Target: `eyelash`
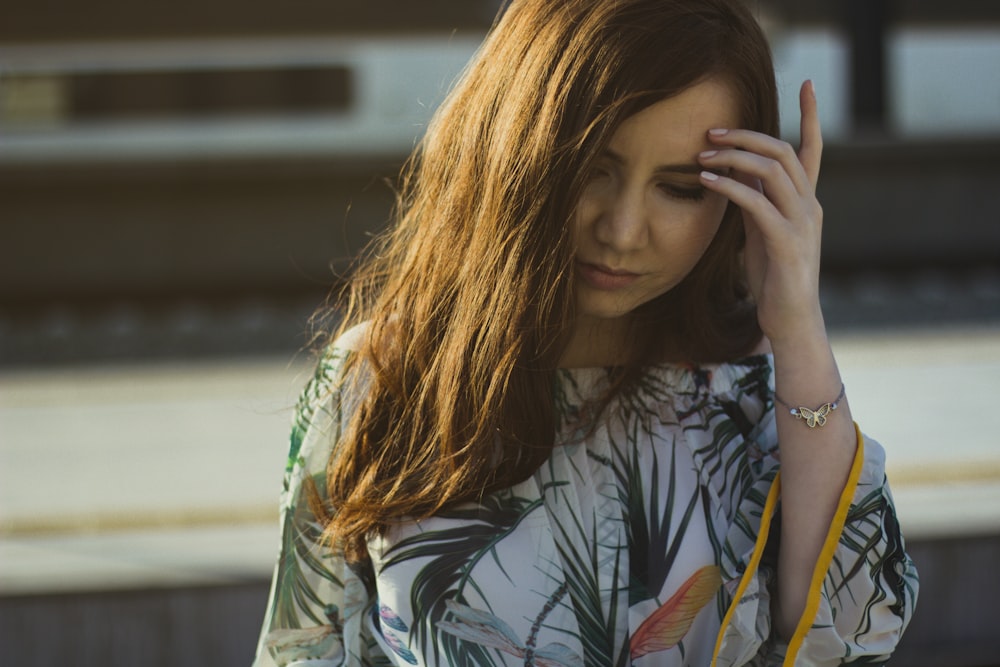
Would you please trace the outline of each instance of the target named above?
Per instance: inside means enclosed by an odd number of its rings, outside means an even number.
[[[685,188],[671,185],[666,183],[663,183],[658,186],[663,193],[672,198],[685,201],[702,201],[705,197],[708,191],[703,187]],[[607,170],[599,167],[593,167],[587,179],[591,181],[604,177],[608,177],[611,173]]]
[[[690,188],[683,188],[662,184],[659,187],[664,193],[673,198],[682,200],[693,201],[700,201],[704,199],[707,192],[704,187]]]
[[[593,181],[605,177],[609,176],[610,174],[607,170],[599,167],[593,167],[589,172],[587,178],[588,181]]]

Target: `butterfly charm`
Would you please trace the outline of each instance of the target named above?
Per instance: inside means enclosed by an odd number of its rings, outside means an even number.
[[[827,421],[827,416],[834,408],[832,404],[828,403],[813,410],[805,407],[798,407],[791,413],[798,418],[804,420],[809,428],[821,427],[825,425]]]
[[[823,427],[827,422],[827,418],[830,413],[838,408],[839,402],[844,398],[846,390],[842,383],[840,393],[834,401],[821,405],[813,410],[803,406],[793,407],[778,397],[777,393],[774,394],[775,402],[789,409],[789,413],[797,419],[805,421],[809,428]]]

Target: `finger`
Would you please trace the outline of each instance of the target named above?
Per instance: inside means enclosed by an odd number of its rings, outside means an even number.
[[[802,195],[810,195],[815,193],[815,183],[810,179],[795,150],[786,142],[774,137],[761,133],[749,130],[735,129],[714,129],[709,131],[709,139],[717,145],[741,150],[760,155],[778,162],[795,185],[795,189]]]
[[[700,180],[704,187],[725,197],[738,206],[746,213],[753,217],[755,222],[765,234],[778,233],[785,219],[772,202],[760,188],[756,187],[753,181],[740,175],[740,179],[721,175],[707,170],[700,173]]]
[[[781,162],[761,155],[740,150],[705,151],[699,155],[699,160],[703,166],[722,172],[728,169],[731,177],[750,187],[763,186],[763,192],[786,218],[799,218],[802,198],[791,176]],[[805,178],[802,171],[800,178]]]
[[[814,84],[811,80],[806,80],[800,90],[800,108],[801,112],[800,131],[800,145],[798,156],[811,184],[815,188],[819,175],[823,143]]]

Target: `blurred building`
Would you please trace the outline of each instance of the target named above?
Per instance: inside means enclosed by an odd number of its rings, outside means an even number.
[[[272,3],[180,2],[155,6],[106,0],[95,5],[45,1],[11,6],[0,24],[0,332],[0,363],[42,363],[104,358],[240,353],[287,349],[305,328],[305,318],[371,234],[385,224],[392,202],[391,180],[450,82],[472,54],[501,4],[499,0],[341,3],[313,0],[280,7]],[[792,139],[796,131],[796,89],[803,78],[816,79],[828,144],[820,195],[826,209],[825,269],[832,275],[889,270],[976,268],[957,293],[992,289],[1000,239],[996,183],[1000,170],[1000,10],[995,2],[854,0],[850,2],[770,0],[760,6],[775,47],[786,132]],[[952,310],[978,311],[981,305],[963,303]]]
[[[84,359],[237,354],[293,349],[305,328],[305,319],[360,247],[386,222],[393,199],[391,181],[443,94],[478,45],[499,7],[494,1],[401,3],[382,0],[368,3],[300,2],[285,8],[270,3],[176,2],[151,11],[149,5],[112,1],[95,4],[19,3],[0,24],[0,258],[0,363],[47,363]]]
[[[796,87],[803,78],[816,78],[826,144],[819,194],[828,218],[824,249],[828,268],[855,270],[967,266],[974,263],[995,264],[1000,253],[997,200],[990,185],[999,175],[995,166],[1000,152],[1000,4],[986,0],[863,0],[794,2],[790,0],[770,0],[768,6],[780,84],[783,88],[782,114],[787,135],[797,136]]]

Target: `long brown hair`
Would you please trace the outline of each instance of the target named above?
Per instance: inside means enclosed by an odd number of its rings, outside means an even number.
[[[481,49],[435,117],[402,175],[395,227],[372,247],[353,281],[343,328],[367,321],[366,333],[353,362],[364,369],[363,396],[328,463],[328,489],[333,511],[326,534],[341,544],[349,560],[366,559],[365,538],[403,517],[421,518],[526,479],[545,461],[554,442],[556,422],[552,391],[558,361],[573,325],[573,253],[569,223],[589,166],[625,118],[708,77],[723,77],[741,101],[744,127],[777,135],[777,96],[770,53],[765,38],[741,0],[515,0],[502,14]],[[725,360],[749,349],[760,337],[753,308],[746,298],[739,255],[743,240],[740,211],[730,204],[717,235],[702,260],[680,285],[636,312],[640,341],[631,367],[658,360],[656,341],[667,335],[685,358],[701,361]]]

